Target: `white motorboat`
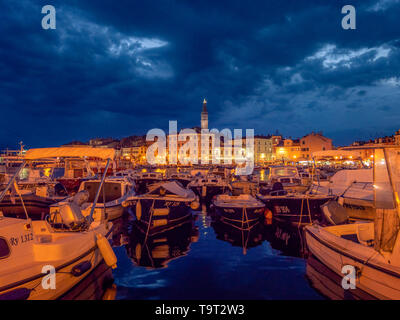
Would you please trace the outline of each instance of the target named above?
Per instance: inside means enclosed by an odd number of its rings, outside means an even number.
[[[103,215],[94,212],[94,207],[91,215],[84,217],[77,204],[72,202],[63,207],[56,219],[52,221],[32,221],[28,218],[24,219],[7,218],[0,214],[0,300],[24,300],[28,299],[43,300],[59,298],[83,280],[104,260],[109,267],[116,267],[116,258],[107,239],[112,234],[112,223],[108,222]],[[0,202],[22,168],[28,161],[52,157],[95,157],[107,160],[107,168],[114,155],[114,149],[77,148],[30,149],[26,154],[24,162],[6,188],[0,196]],[[104,182],[105,174],[102,180]]]
[[[399,216],[400,210],[399,190],[400,184],[400,147],[387,148],[378,148],[374,150],[374,198],[375,218],[373,222],[363,222],[325,227],[317,225],[308,226],[305,228],[306,240],[309,251],[324,264],[336,273],[344,277],[344,266],[349,273],[348,276],[356,287],[379,299],[400,299],[400,220]]]
[[[122,205],[123,202],[127,200],[130,196],[134,196],[136,194],[134,190],[134,183],[125,177],[107,177],[105,180],[95,207],[95,212],[104,211],[107,218],[111,221],[119,218],[124,214],[125,209]],[[84,216],[89,216],[93,202],[96,196],[96,191],[99,187],[101,183],[101,180],[85,180],[81,182],[78,194],[84,191],[87,191],[87,199],[81,203],[81,209]],[[73,201],[73,196],[67,199],[50,206],[50,215],[58,211],[64,205],[69,202]]]
[[[269,170],[268,177],[268,181],[276,180],[276,181],[281,183],[285,190],[289,192],[302,192],[306,191],[309,187],[309,185],[302,185],[302,179],[296,166],[271,166],[267,169]]]
[[[373,189],[373,169],[358,169],[354,170],[340,170],[327,181],[319,182],[315,182],[309,190],[309,194],[331,195],[338,197],[338,203],[345,208],[349,217],[354,219],[373,220],[375,212],[373,205],[374,190]]]

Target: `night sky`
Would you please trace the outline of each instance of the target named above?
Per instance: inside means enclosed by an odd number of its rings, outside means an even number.
[[[400,128],[400,0],[346,0],[274,0],[250,1],[220,0],[206,1],[64,0],[0,0],[0,108],[1,112],[0,146],[15,148],[21,139],[29,147],[55,146],[75,140],[86,141],[94,137],[121,137],[145,133],[152,128],[168,129],[168,120],[177,120],[180,128],[199,126],[203,99],[207,97],[210,128],[255,128],[256,134],[281,133],[286,136],[300,137],[312,131],[321,131],[339,146],[357,140],[392,134]],[[343,30],[341,8],[347,4],[355,5],[357,12],[357,30]],[[43,30],[41,7],[48,4],[55,6],[57,13],[57,30]]]

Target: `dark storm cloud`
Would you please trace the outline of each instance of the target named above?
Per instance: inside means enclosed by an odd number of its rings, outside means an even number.
[[[0,145],[13,145],[22,139],[29,145],[53,145],[75,140],[86,140],[95,136],[120,136],[145,133],[153,127],[168,128],[168,120],[178,120],[181,127],[198,126],[202,99],[208,97],[210,125],[220,127],[256,128],[257,134],[278,131],[296,138],[312,130],[323,130],[340,143],[378,132],[390,133],[400,120],[399,102],[400,66],[400,2],[395,0],[365,1],[350,1],[357,8],[357,30],[344,31],[341,27],[341,6],[350,3],[342,1],[241,1],[90,1],[78,0],[60,1],[6,0],[0,14],[0,101],[3,118]],[[57,30],[41,30],[41,6],[53,4],[57,10]]]

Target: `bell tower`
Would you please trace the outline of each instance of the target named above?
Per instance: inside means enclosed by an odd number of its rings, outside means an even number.
[[[206,99],[204,99],[203,104],[203,108],[201,114],[201,129],[208,129],[208,116],[207,107],[207,103]]]

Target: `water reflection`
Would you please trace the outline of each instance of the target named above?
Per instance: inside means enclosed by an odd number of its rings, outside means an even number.
[[[136,224],[137,223],[133,222],[129,239],[129,243],[125,246],[128,256],[134,261],[135,265],[154,269],[165,268],[171,260],[186,256],[190,248],[190,243],[198,241],[198,228],[194,226],[193,219],[189,219],[184,223],[172,229],[147,237]]]
[[[243,255],[246,255],[248,249],[261,245],[263,241],[263,224],[259,223],[249,230],[244,230],[237,228],[218,220],[211,223],[211,225],[215,232],[217,239],[228,242],[237,247],[242,247]]]
[[[114,283],[112,270],[103,262],[98,266],[82,281],[76,286],[59,299],[63,300],[115,300],[117,292],[117,288]]]
[[[270,243],[271,247],[282,252],[280,253],[287,256],[298,257],[304,257],[307,253],[307,252],[304,234],[302,229],[285,224],[275,222],[271,225],[265,227],[264,235],[266,240]]]

